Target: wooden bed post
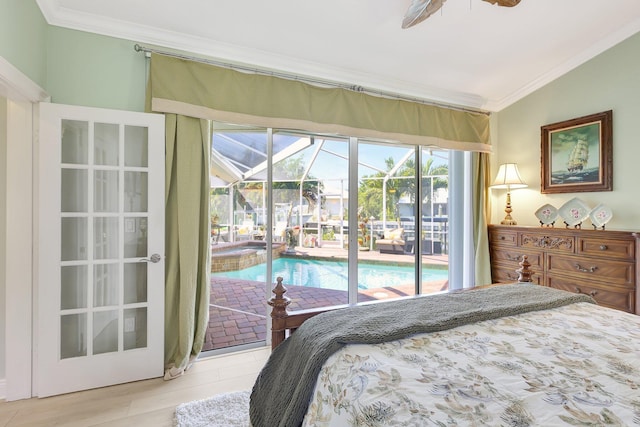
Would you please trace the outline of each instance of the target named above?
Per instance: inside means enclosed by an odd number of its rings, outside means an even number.
[[[528,268],[532,265],[528,261],[528,256],[523,254],[522,261],[518,264],[522,267],[516,270],[518,274],[518,282],[532,282],[532,276],[534,272]]]
[[[286,337],[286,319],[288,316],[287,307],[291,302],[290,298],[283,295],[287,292],[287,290],[282,283],[283,279],[282,277],[277,277],[277,283],[272,292],[276,295],[267,302],[272,308],[271,314],[272,322],[272,349],[282,342],[283,342]]]

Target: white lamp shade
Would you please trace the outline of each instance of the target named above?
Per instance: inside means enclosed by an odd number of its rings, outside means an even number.
[[[498,173],[494,182],[491,186],[493,188],[503,188],[510,189],[523,188],[527,187],[527,185],[520,176],[516,163],[506,163],[501,165],[500,165]]]

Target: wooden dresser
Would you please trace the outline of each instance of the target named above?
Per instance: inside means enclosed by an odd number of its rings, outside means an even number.
[[[517,281],[516,270],[523,254],[527,256],[534,274],[533,281],[538,284],[574,292],[589,294],[601,305],[633,313],[640,313],[640,293],[637,286],[640,281],[640,236],[635,232],[620,231],[493,225],[488,226],[491,261],[492,279],[494,283]]]

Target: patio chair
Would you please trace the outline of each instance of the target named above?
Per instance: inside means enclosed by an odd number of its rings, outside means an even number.
[[[244,220],[242,224],[236,231],[236,241],[249,240],[253,238],[254,230],[254,222],[251,220]]]
[[[398,229],[388,230],[384,232],[384,238],[376,240],[376,247],[380,253],[402,254],[406,253],[405,252],[404,228],[396,228]]]

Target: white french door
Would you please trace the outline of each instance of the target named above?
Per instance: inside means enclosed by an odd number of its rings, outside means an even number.
[[[38,268],[37,273],[34,392],[40,397],[149,378],[163,376],[164,343],[164,117],[159,115],[42,103],[40,107],[38,182]]]

